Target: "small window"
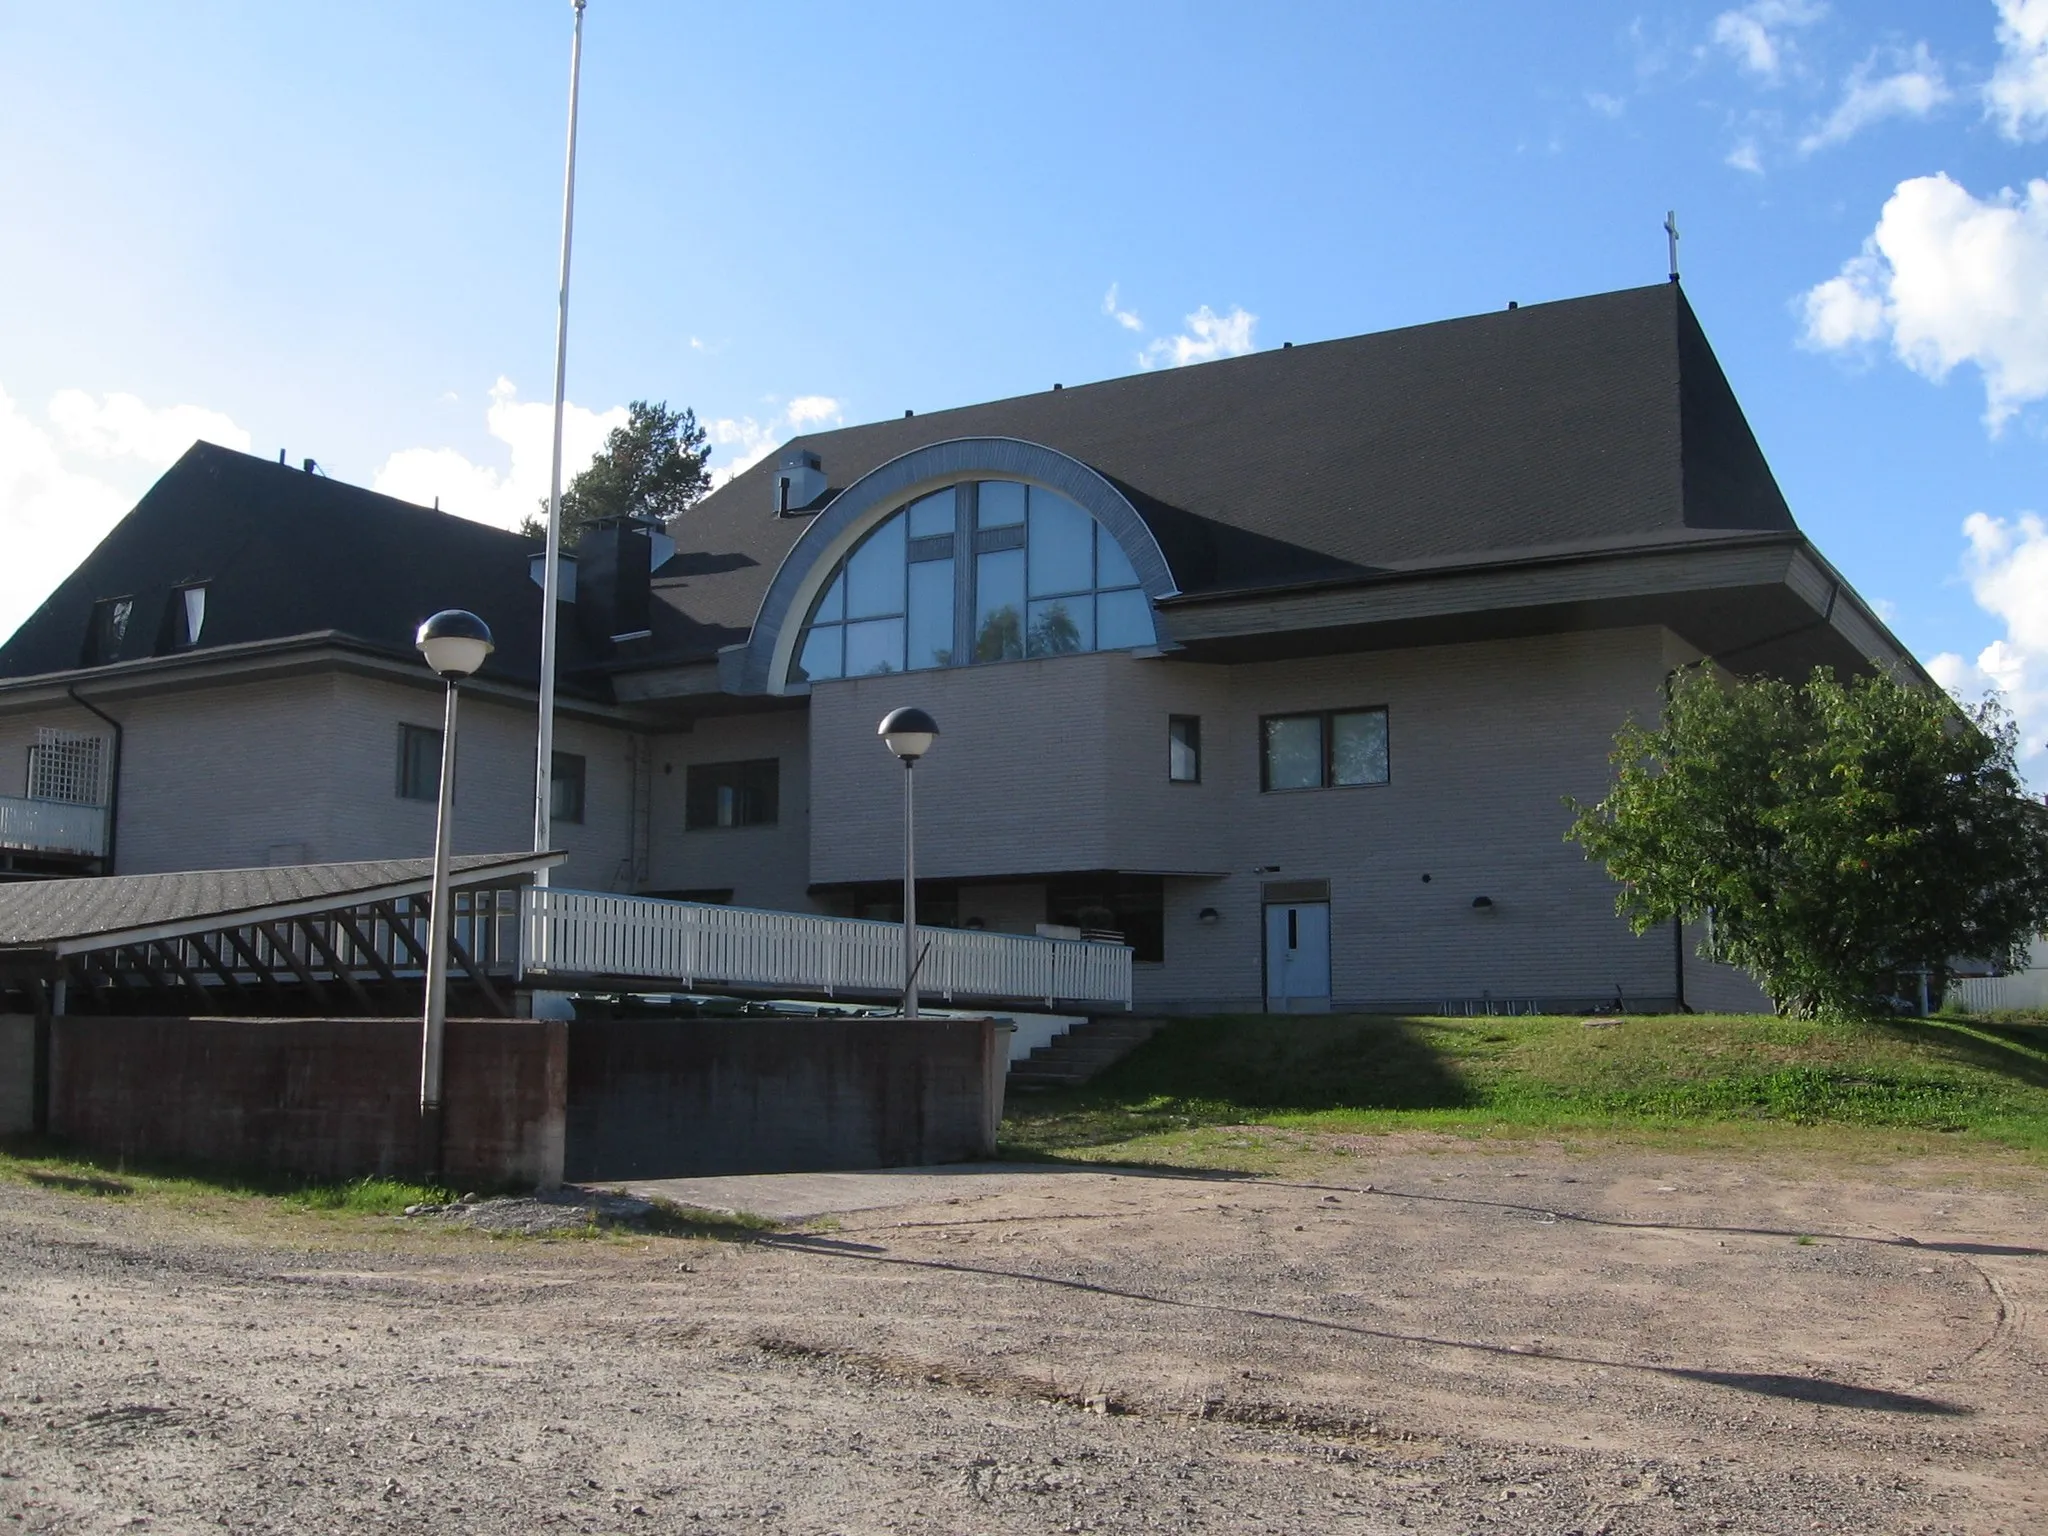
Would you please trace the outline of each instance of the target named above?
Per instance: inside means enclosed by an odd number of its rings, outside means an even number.
[[[407,724],[400,726],[397,793],[401,798],[436,802],[439,796],[442,731]]]
[[[207,589],[204,584],[194,584],[179,589],[175,592],[172,619],[176,629],[175,643],[178,648],[189,648],[199,643],[205,620]]]
[[[688,768],[686,794],[686,830],[771,825],[777,823],[779,807],[779,759],[768,759],[718,764],[693,764]]]
[[[134,605],[133,596],[101,599],[95,603],[91,616],[82,661],[87,666],[105,664],[118,658],[129,627]]]
[[[552,823],[583,824],[585,814],[586,758],[577,754],[556,752],[552,754],[550,788],[551,796],[550,817]]]
[[[1200,720],[1198,716],[1169,716],[1169,780],[1173,782],[1200,783]]]
[[[1384,707],[1264,717],[1261,722],[1261,788],[1270,791],[1385,784],[1389,777],[1388,716]]]

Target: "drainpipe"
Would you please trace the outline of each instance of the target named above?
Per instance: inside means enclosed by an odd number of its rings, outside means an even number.
[[[1683,918],[1674,917],[1673,926],[1676,998],[1677,1012],[1688,1013],[1693,1011],[1687,1002],[1685,984],[1685,949]]]
[[[124,732],[123,724],[77,693],[76,684],[67,685],[66,692],[73,701],[109,725],[115,734],[108,793],[106,846],[102,861],[102,873],[108,875],[115,873],[120,785]]]

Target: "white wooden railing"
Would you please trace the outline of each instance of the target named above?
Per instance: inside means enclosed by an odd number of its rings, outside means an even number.
[[[105,854],[107,809],[103,806],[5,796],[0,796],[0,848],[32,852],[81,854],[99,857]]]
[[[897,924],[546,888],[522,893],[522,973],[557,979],[596,978],[671,983],[687,988],[727,986],[753,990],[891,997],[903,986],[902,928]],[[1131,949],[1123,945],[928,927],[920,931],[919,991],[927,999],[951,1002],[999,1000],[1131,1005]]]

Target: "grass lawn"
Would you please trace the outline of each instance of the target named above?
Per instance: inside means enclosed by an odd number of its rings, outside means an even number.
[[[1235,1167],[1261,1172],[1319,1133],[1436,1132],[1468,1137],[1596,1134],[1727,1146],[1780,1142],[1917,1152],[1973,1144],[2017,1151],[2033,1161],[2048,1161],[2048,1020],[1951,1016],[1860,1024],[1816,1023],[1763,1015],[1695,1015],[1621,1017],[1231,1016],[1179,1020],[1084,1089],[1011,1097],[1002,1131],[1006,1155]]]

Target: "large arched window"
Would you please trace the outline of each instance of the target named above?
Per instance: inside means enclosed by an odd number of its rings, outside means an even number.
[[[1011,481],[981,481],[946,487],[897,510],[863,537],[832,575],[807,618],[788,676],[796,682],[1149,645],[1156,641],[1149,600],[1129,559],[1112,535],[1075,502],[1043,487]]]

